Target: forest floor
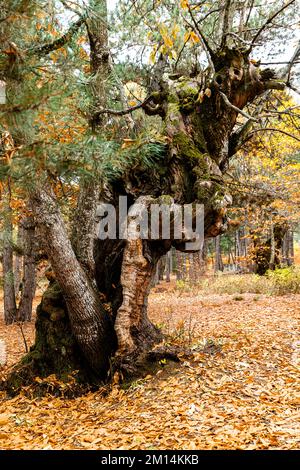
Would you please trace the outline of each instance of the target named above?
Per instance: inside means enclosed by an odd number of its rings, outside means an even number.
[[[149,314],[152,320],[163,328],[171,342],[192,349],[190,356],[182,356],[180,363],[162,363],[159,371],[133,383],[126,389],[116,383],[106,398],[101,391],[73,399],[48,397],[31,399],[24,395],[9,399],[0,393],[0,448],[5,449],[230,449],[295,449],[300,447],[300,345],[299,337],[300,295],[273,297],[248,294],[240,296],[204,296],[196,292],[180,292],[171,285],[163,283],[152,292],[149,303]],[[7,327],[0,320],[0,337],[7,345],[8,365],[15,363],[24,353],[24,343],[20,329],[17,325]],[[34,324],[24,325],[24,334],[29,345],[33,341]]]

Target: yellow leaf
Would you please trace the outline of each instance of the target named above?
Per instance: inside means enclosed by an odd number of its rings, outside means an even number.
[[[175,24],[172,30],[172,33],[171,34],[174,39],[176,39],[178,34],[180,30],[180,28],[178,24]]]
[[[191,33],[190,32],[186,32],[184,35],[184,42],[186,43],[188,40],[189,42],[190,36]]]
[[[151,52],[150,54],[149,61],[152,65],[153,63],[154,65],[156,56],[157,50],[157,46],[155,46]]]
[[[205,93],[205,95],[209,98],[210,98],[212,93],[210,88],[206,88]]]
[[[6,414],[8,413],[2,413],[4,414],[0,414],[0,426],[3,426],[9,423],[10,421],[10,415]]]
[[[173,40],[168,36],[165,36],[163,37],[165,46],[169,48],[172,48],[174,43],[173,44]]]

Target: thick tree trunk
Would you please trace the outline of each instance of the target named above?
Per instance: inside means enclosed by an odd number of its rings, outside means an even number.
[[[35,252],[35,224],[32,217],[27,217],[22,221],[23,237],[24,260],[23,267],[23,272],[22,291],[17,316],[19,321],[31,321],[33,301],[35,295],[36,285]]]
[[[95,276],[95,266],[93,250],[94,250],[95,229],[96,221],[96,212],[99,190],[98,184],[93,180],[82,180],[76,209],[73,221],[71,243],[77,258],[81,265],[93,280]]]
[[[44,294],[41,302],[37,309],[37,315],[35,328],[36,334],[35,343],[28,354],[14,367],[5,384],[5,388],[10,395],[18,393],[23,386],[31,386],[35,384],[38,393],[44,393],[49,391],[46,385],[41,385],[36,380],[37,377],[44,378],[54,374],[60,379],[68,381],[77,379],[79,390],[82,385],[96,383],[99,378],[93,371],[83,355],[73,334],[69,318],[65,301],[59,286],[56,282],[52,281]],[[77,391],[73,389],[72,392]]]
[[[165,266],[165,257],[163,257],[159,260],[158,265],[158,279],[159,281],[163,281],[164,280]]]
[[[95,216],[99,190],[99,182],[91,179],[82,178],[77,208],[74,219],[71,241],[68,237],[57,203],[49,192],[38,188],[32,196],[32,206],[41,237],[44,242],[44,250],[51,264],[55,278],[60,286],[65,304],[60,306],[62,310],[67,309],[64,318],[65,325],[70,320],[71,330],[86,360],[96,376],[105,378],[109,367],[110,358],[116,348],[116,337],[110,312],[102,304],[95,280],[95,269],[93,253],[95,232]],[[104,106],[106,102],[106,90],[109,73],[109,60],[107,18],[107,0],[91,0],[90,7],[93,13],[86,22],[90,46],[90,53],[91,75],[90,80],[93,102],[91,110],[90,127],[95,134],[103,131],[104,120],[95,120],[93,116],[95,109]],[[44,330],[43,322],[47,322],[48,318],[42,315],[39,319],[40,331]],[[57,350],[60,351],[59,342],[59,335],[53,334],[53,344],[58,340]],[[45,354],[47,349],[43,348]]]
[[[288,230],[283,239],[282,250],[282,262],[283,266],[289,266],[289,261],[290,263],[289,256],[289,232]]]

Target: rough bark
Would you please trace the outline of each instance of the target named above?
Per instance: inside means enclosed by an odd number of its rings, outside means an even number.
[[[71,241],[75,254],[81,265],[89,275],[92,280],[95,276],[95,266],[93,250],[94,250],[94,244],[96,220],[96,212],[99,189],[98,185],[95,180],[82,180],[80,191],[78,198],[77,206],[74,217],[73,222]]]
[[[215,239],[215,264],[214,268],[215,272],[216,273],[220,271],[223,271],[224,269],[222,258],[220,238],[220,236],[217,236]]]
[[[37,315],[35,328],[36,332],[35,342],[29,353],[14,367],[5,384],[5,390],[11,395],[18,393],[23,386],[32,386],[34,383],[38,388],[37,392],[40,393],[48,392],[48,388],[44,389],[36,381],[36,377],[45,378],[54,373],[60,379],[68,381],[75,376],[79,383],[92,383],[96,381],[96,377],[84,357],[72,332],[65,301],[58,284],[52,281],[44,294],[41,302],[37,309]]]
[[[151,285],[152,278],[155,271],[156,263],[145,254],[145,243],[140,239],[136,240],[128,240],[124,252],[122,265],[121,280],[123,295],[123,301],[118,311],[115,322],[115,330],[117,335],[118,343],[117,358],[121,357],[122,363],[127,362],[128,368],[133,358],[137,358],[143,351],[148,351],[157,342],[162,339],[162,335],[158,329],[150,322],[147,316],[147,300]]]
[[[19,294],[21,285],[23,268],[23,255],[17,253],[15,254],[14,267],[14,281],[16,297]],[[23,232],[22,225],[20,222],[18,226],[17,245],[19,247],[23,247]]]
[[[110,316],[101,303],[98,293],[93,286],[90,280],[77,259],[73,250],[57,205],[52,195],[44,190],[38,190],[32,196],[32,205],[40,235],[44,242],[44,249],[50,262],[56,278],[63,292],[73,332],[79,346],[93,370],[100,375],[105,375],[107,371],[110,357],[115,348],[115,336]]]

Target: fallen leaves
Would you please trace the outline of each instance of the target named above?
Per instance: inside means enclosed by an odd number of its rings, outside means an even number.
[[[187,357],[182,353],[180,365],[167,362],[158,373],[137,381],[128,390],[124,390],[117,380],[112,391],[106,398],[100,391],[72,400],[49,397],[33,400],[21,395],[9,401],[0,394],[0,447],[4,449],[16,448],[29,449],[268,449],[298,449],[300,439],[300,413],[299,342],[300,296],[262,297],[258,300],[253,296],[245,294],[243,301],[237,303],[231,296],[205,296],[189,293],[184,294],[169,290],[152,294],[149,299],[150,315],[153,321],[162,325],[165,332],[177,342],[192,341],[193,353]],[[23,354],[22,344],[12,337],[18,333],[10,327],[0,326],[0,338],[3,332],[7,347],[8,359],[10,364]],[[28,328],[25,333],[32,337],[34,325],[30,325],[31,333]]]

